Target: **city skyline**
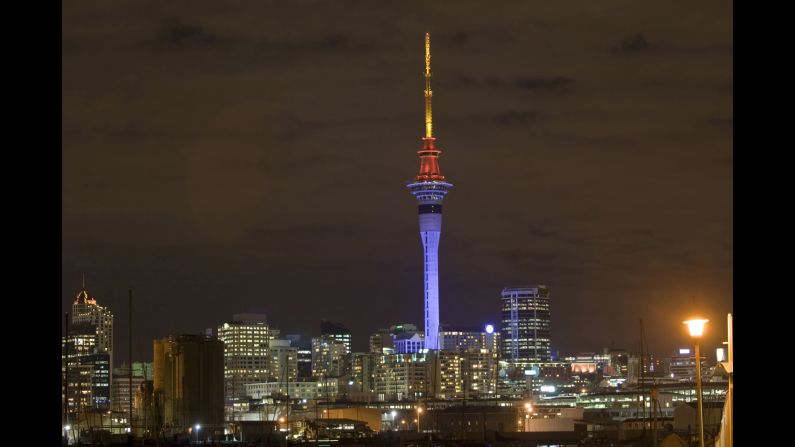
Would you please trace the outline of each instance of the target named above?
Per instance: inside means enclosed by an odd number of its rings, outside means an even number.
[[[712,321],[707,338],[712,345],[724,340],[723,316],[731,310],[732,245],[731,202],[731,24],[695,20],[715,12],[699,4],[690,21],[666,28],[628,7],[621,31],[592,30],[590,43],[566,41],[564,30],[578,21],[549,7],[525,7],[505,27],[486,17],[439,25],[449,13],[434,9],[437,20],[421,19],[395,5],[406,21],[393,24],[389,36],[373,26],[341,31],[319,25],[304,35],[261,32],[203,14],[203,5],[192,16],[176,17],[168,11],[132,16],[142,27],[92,28],[77,34],[83,12],[78,5],[64,9],[64,155],[62,307],[69,310],[84,271],[89,293],[117,316],[115,358],[126,359],[127,287],[135,288],[136,327],[133,341],[147,360],[153,340],[172,333],[199,333],[236,313],[261,312],[284,334],[299,332],[315,335],[320,318],[341,322],[352,330],[354,351],[364,351],[371,332],[403,321],[421,325],[422,266],[411,207],[399,183],[411,179],[421,122],[421,39],[426,30],[434,36],[435,109],[447,167],[457,181],[439,254],[442,325],[499,325],[502,288],[541,283],[551,287],[552,349],[562,354],[614,346],[634,351],[639,343],[638,320],[643,317],[651,350],[663,354],[689,342],[681,322],[697,310]],[[97,60],[110,62],[109,75],[98,81],[85,75]],[[593,59],[611,62],[611,69],[587,69]],[[107,48],[97,45],[97,36],[111,36]],[[364,67],[337,73],[354,62]],[[286,63],[270,65],[271,56]],[[323,87],[307,83],[322,78]]]

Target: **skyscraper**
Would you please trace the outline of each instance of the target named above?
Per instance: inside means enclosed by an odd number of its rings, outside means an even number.
[[[90,324],[96,326],[97,340],[97,353],[110,353],[112,359],[113,343],[113,314],[105,307],[97,304],[96,299],[90,297],[85,286],[85,280],[83,280],[83,285],[82,289],[75,298],[72,308],[72,324],[76,325],[81,324]]]
[[[312,338],[312,375],[317,378],[334,377],[342,376],[345,372],[345,365],[348,354],[346,345],[342,342],[328,335],[322,335],[324,336]]]
[[[418,153],[420,160],[420,170],[414,181],[406,186],[419,202],[419,218],[420,234],[424,252],[424,320],[425,348],[433,350],[439,350],[439,307],[438,272],[438,250],[440,239],[442,219],[442,202],[452,184],[445,181],[445,177],[441,175],[438,159],[442,151],[436,147],[432,129],[432,91],[430,85],[431,74],[430,65],[430,38],[428,32],[425,36],[425,135],[422,148]]]
[[[68,334],[62,338],[63,354],[63,370],[69,369],[67,380],[69,384],[68,412],[77,411],[85,408],[106,409],[110,407],[110,393],[112,382],[111,374],[113,358],[113,314],[105,307],[97,304],[96,298],[90,297],[83,278],[82,288],[73,301],[71,323]],[[65,356],[68,351],[68,360]]]
[[[502,303],[502,359],[515,363],[546,362],[551,361],[550,342],[550,321],[549,292],[547,286],[540,285],[533,287],[504,288],[501,293]]]
[[[291,345],[291,340],[277,339],[272,339],[269,345],[269,357],[268,372],[270,381],[296,381],[298,377],[298,347]]]
[[[346,354],[350,354],[352,351],[352,342],[351,333],[349,329],[341,324],[332,322],[325,320],[321,320],[321,335],[345,344]]]
[[[231,414],[233,404],[236,399],[245,396],[245,384],[252,383],[264,382],[268,379],[269,349],[269,343],[275,336],[276,331],[268,327],[265,314],[234,314],[232,320],[217,327],[218,340],[224,343],[224,390],[227,412]]]

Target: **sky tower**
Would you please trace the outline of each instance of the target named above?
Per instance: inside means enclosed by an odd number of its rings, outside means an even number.
[[[422,149],[418,151],[420,162],[420,170],[414,181],[407,186],[418,201],[420,235],[424,252],[424,316],[425,348],[432,350],[439,350],[439,298],[438,275],[438,248],[440,239],[442,219],[442,202],[452,184],[445,181],[445,177],[441,175],[438,159],[442,151],[436,147],[432,129],[432,91],[430,85],[431,74],[430,63],[430,35],[425,33],[425,88],[424,92],[425,104],[425,134]]]

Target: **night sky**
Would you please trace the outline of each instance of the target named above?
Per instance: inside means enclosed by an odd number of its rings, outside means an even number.
[[[353,331],[354,350],[366,350],[369,333],[398,322],[413,322],[422,328],[422,264],[416,202],[405,186],[418,171],[423,123],[423,38],[430,31],[433,57],[434,132],[442,151],[441,170],[455,186],[445,200],[440,253],[440,322],[457,325],[499,324],[500,290],[507,285],[546,284],[551,290],[553,348],[563,355],[609,346],[639,349],[638,319],[643,318],[650,349],[665,356],[688,341],[683,320],[697,310],[709,320],[709,356],[723,339],[733,297],[732,7],[729,1],[486,2],[470,0],[420,2],[286,1],[262,2],[156,1],[70,2],[63,4],[63,187],[62,308],[67,312],[85,274],[89,292],[116,314],[116,362],[127,355],[127,288],[135,288],[134,358],[151,358],[152,339],[174,333],[194,333],[216,326],[240,312],[263,312],[284,333],[318,334],[321,317],[343,323]]]

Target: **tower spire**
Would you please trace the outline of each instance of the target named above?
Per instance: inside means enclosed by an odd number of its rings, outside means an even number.
[[[433,138],[432,131],[432,92],[430,84],[431,74],[431,70],[430,66],[431,62],[430,43],[430,34],[426,31],[425,40],[425,88],[424,92],[425,100],[425,138]]]

